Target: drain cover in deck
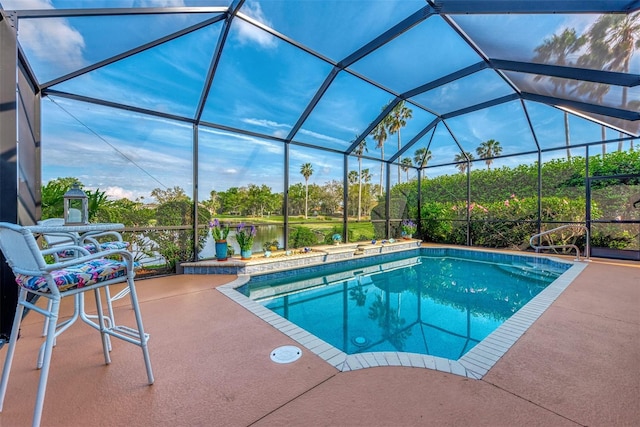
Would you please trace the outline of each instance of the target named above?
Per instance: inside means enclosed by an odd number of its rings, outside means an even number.
[[[301,349],[295,346],[282,346],[277,348],[272,351],[270,356],[272,361],[283,364],[290,363],[294,362],[300,358],[302,353]]]

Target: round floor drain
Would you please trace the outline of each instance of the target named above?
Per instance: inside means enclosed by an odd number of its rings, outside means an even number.
[[[278,363],[284,364],[293,362],[300,358],[302,353],[301,349],[295,346],[282,346],[277,348],[272,351],[270,356],[272,361]]]

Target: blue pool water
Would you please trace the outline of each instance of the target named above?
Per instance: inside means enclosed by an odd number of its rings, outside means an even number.
[[[349,262],[349,267],[329,266],[320,273],[309,271],[297,271],[271,276],[255,278],[238,290],[273,311],[349,355],[364,352],[397,351],[437,356],[457,360],[497,328],[567,269],[571,265],[537,258],[450,249],[440,249],[433,251],[423,249],[408,257],[387,257],[387,262],[373,264],[369,261],[357,266]]]

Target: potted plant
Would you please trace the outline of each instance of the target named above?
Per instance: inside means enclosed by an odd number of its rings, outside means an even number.
[[[266,257],[270,257],[272,252],[273,251],[277,251],[279,248],[279,244],[278,240],[274,240],[272,241],[267,241],[263,243],[263,248],[264,256]]]
[[[342,240],[342,236],[340,234],[336,233],[332,235],[332,240],[334,245],[338,245]]]
[[[253,245],[256,234],[256,229],[254,225],[246,226],[244,223],[240,223],[237,227],[235,237],[240,247],[241,251],[241,259],[245,260],[251,258]]]
[[[406,239],[411,239],[413,234],[417,231],[417,227],[416,225],[412,220],[406,219],[407,220],[403,220],[401,225],[402,231],[402,236]]]
[[[211,231],[213,237],[215,241],[216,257],[218,261],[225,261],[228,256],[227,240],[226,240],[229,233],[229,226],[226,224],[222,225],[218,219],[214,219],[214,221],[209,221],[209,227]]]

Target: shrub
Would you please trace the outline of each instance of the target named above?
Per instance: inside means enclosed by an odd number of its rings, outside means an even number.
[[[446,241],[447,236],[451,234],[453,226],[451,221],[455,216],[455,212],[451,203],[445,203],[433,202],[422,205],[421,220],[422,228],[420,238],[426,241],[439,242]]]
[[[341,226],[333,226],[330,231],[325,231],[323,241],[324,244],[334,244],[333,236],[337,234],[342,237],[341,241],[344,242],[345,240],[343,236],[343,230]],[[355,231],[349,228],[348,235],[348,241],[351,242],[355,241]]]
[[[290,246],[294,248],[298,248],[317,245],[318,243],[318,239],[315,234],[310,228],[300,226],[293,228],[290,234],[289,239]]]
[[[380,239],[387,237],[385,232],[386,224],[386,202],[382,200],[371,210],[371,219],[373,222],[375,238]],[[409,218],[406,198],[395,197],[390,200],[390,218],[395,219]],[[389,236],[400,236],[402,231],[401,226],[401,221],[392,221],[390,225],[390,231]]]

